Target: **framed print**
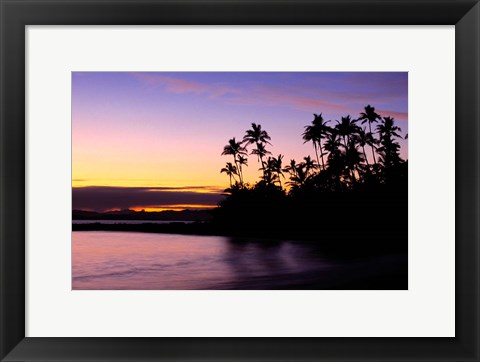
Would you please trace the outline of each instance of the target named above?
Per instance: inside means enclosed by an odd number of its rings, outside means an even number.
[[[408,111],[408,72],[92,72],[72,72],[72,290],[408,290]],[[354,118],[354,105],[364,101],[349,100],[360,93],[367,93],[393,116],[380,116],[381,110],[367,103]],[[328,101],[315,101],[320,84],[324,89],[335,88]],[[143,109],[141,121],[121,116],[141,105]],[[201,150],[201,167],[192,166],[190,155]],[[243,123],[253,114],[262,114],[262,123]],[[138,177],[140,160],[148,160],[141,181]],[[130,161],[122,160],[117,171],[118,153],[130,154]],[[384,211],[375,217],[375,227],[368,227],[368,220],[378,210]],[[136,138],[124,136],[133,124],[136,130]],[[311,115],[312,102],[325,112]],[[116,105],[114,110],[105,105],[105,98],[111,98]],[[312,119],[305,125],[293,120],[303,118]],[[109,121],[113,116],[116,122],[114,128]],[[233,113],[238,120],[228,122]],[[131,250],[127,259],[123,250]],[[230,137],[238,131],[240,137]],[[276,108],[284,110],[275,115]],[[338,104],[349,105],[342,109]]]
[[[445,360],[478,361],[478,169],[479,5],[476,1],[384,1],[238,2],[98,1],[29,2],[1,0],[2,48],[1,301],[1,359],[7,361],[34,360],[389,360]]]

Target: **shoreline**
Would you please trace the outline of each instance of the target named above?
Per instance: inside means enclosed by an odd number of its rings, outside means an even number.
[[[369,235],[358,235],[354,238],[337,233],[326,231],[319,235],[317,230],[306,230],[300,231],[300,228],[292,228],[293,232],[287,232],[280,230],[263,229],[257,226],[246,227],[241,230],[233,230],[206,222],[198,223],[175,222],[160,224],[146,221],[140,224],[117,223],[113,224],[103,224],[99,222],[87,224],[72,224],[72,232],[82,231],[131,232],[162,234],[194,235],[203,236],[220,236],[224,237],[268,240],[274,242],[286,241],[315,243],[327,250],[344,255],[355,253],[365,254],[408,253],[408,237],[400,233],[395,236],[390,236],[387,243],[383,238],[373,238]]]

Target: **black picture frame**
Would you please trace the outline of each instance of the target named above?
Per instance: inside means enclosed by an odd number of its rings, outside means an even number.
[[[114,0],[83,1],[75,0],[0,0],[1,32],[1,95],[0,99],[1,135],[0,223],[1,243],[0,357],[2,361],[103,361],[107,360],[210,361],[358,361],[370,360],[397,361],[479,361],[479,227],[479,144],[480,6],[477,0],[347,0],[307,1],[263,0],[259,1],[217,0],[176,1]],[[456,97],[455,127],[456,233],[456,338],[25,338],[25,25],[152,25],[156,24],[236,25],[455,25]]]

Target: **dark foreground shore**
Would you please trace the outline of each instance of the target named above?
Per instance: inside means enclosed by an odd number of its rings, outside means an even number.
[[[239,281],[232,289],[245,290],[265,289],[266,283],[272,286],[267,289],[276,290],[408,290],[408,259],[407,255],[389,255],[382,258],[350,260],[346,260],[338,265],[334,270],[327,270],[318,272],[302,273],[294,275],[289,275],[282,278],[278,278],[276,284],[270,280],[256,279],[251,278],[243,282]]]

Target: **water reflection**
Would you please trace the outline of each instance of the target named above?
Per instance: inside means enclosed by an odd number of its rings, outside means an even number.
[[[341,261],[326,257],[318,248],[316,244],[290,241],[278,241],[206,236],[92,231],[92,232],[72,232],[72,279],[73,289],[151,289],[161,290],[184,289],[311,289],[347,288],[359,288],[355,280],[364,273],[366,278],[378,277],[378,273],[398,265],[402,266],[406,284],[406,257],[393,256],[385,262],[379,260]]]

